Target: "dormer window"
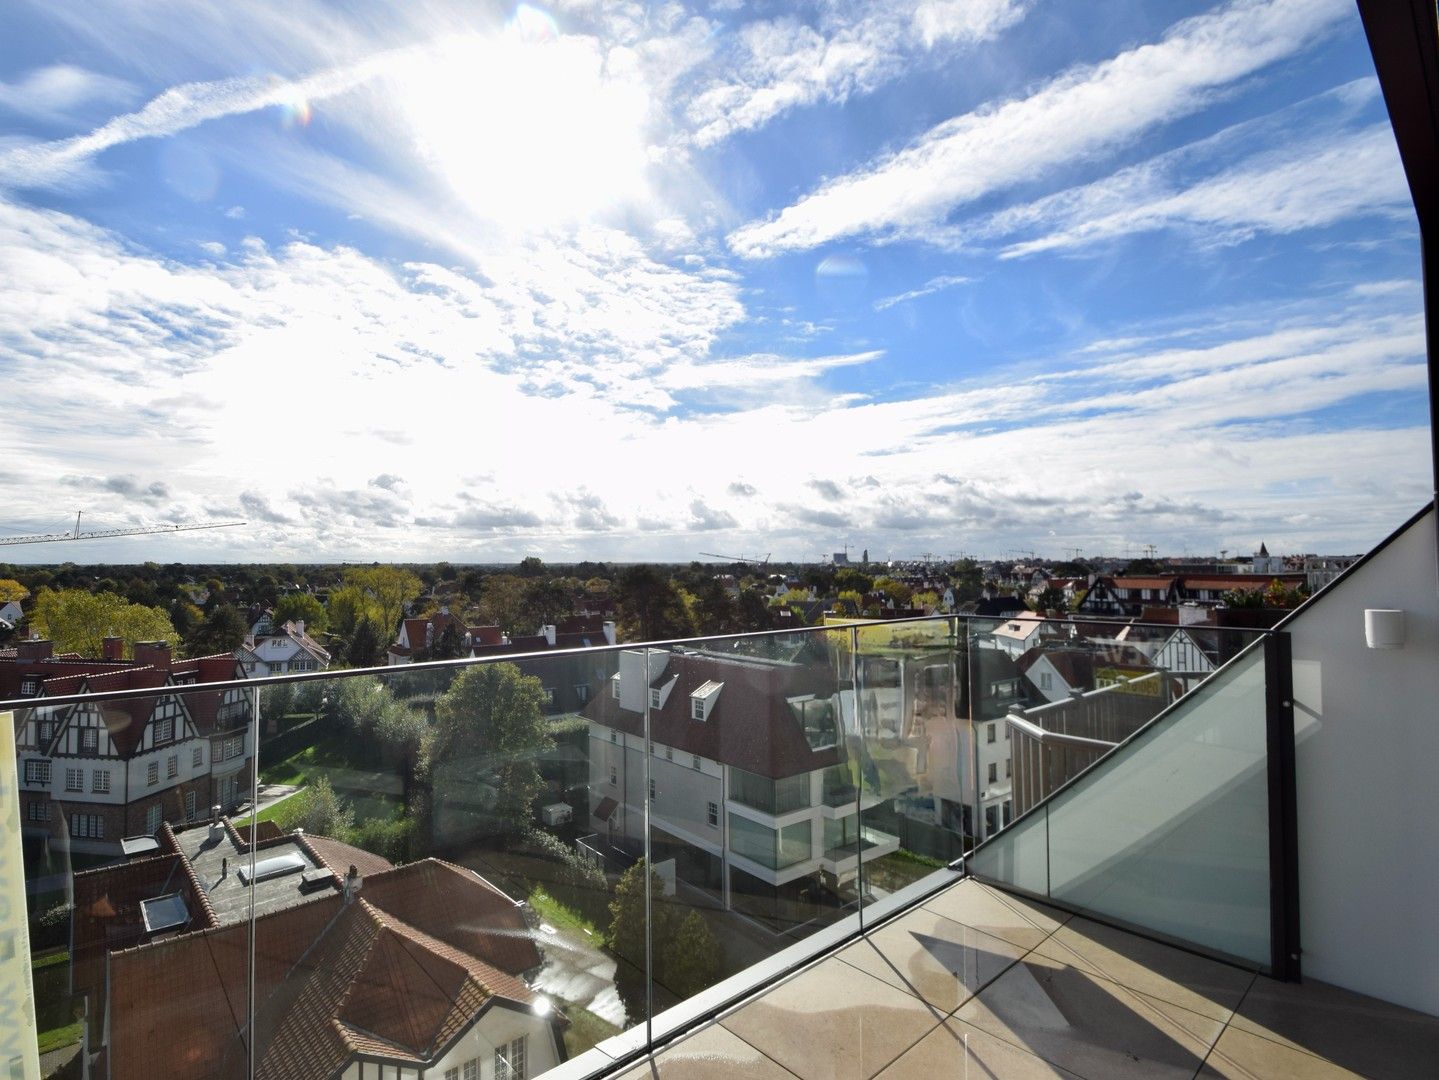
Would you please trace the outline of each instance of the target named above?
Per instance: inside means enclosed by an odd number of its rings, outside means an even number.
[[[698,687],[691,695],[691,709],[690,714],[692,719],[701,722],[707,721],[718,701],[724,683],[710,680]]]
[[[21,684],[21,694],[27,696],[38,694],[40,680],[37,678],[25,678]]]
[[[691,711],[692,719],[700,721],[705,720],[705,703],[702,698],[693,697],[691,701]]]
[[[650,694],[650,707],[653,709],[659,709],[661,706],[661,691],[658,689],[651,689]]]

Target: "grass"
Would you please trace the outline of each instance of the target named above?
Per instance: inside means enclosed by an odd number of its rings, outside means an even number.
[[[581,913],[551,896],[541,887],[537,887],[530,893],[528,900],[543,922],[559,928],[574,930],[590,934],[597,947],[603,943],[603,936],[600,930]]]
[[[623,1029],[606,1021],[594,1013],[577,1005],[566,1005],[563,1010],[566,1017],[570,1022],[563,1034],[567,1056],[572,1058],[590,1049],[602,1041],[620,1033]]]
[[[303,816],[309,801],[309,793],[302,790],[265,808],[257,816],[258,821],[272,821],[283,828],[287,821]],[[238,830],[247,828],[255,814],[233,822]]]
[[[43,1054],[79,1042],[81,1038],[83,1026],[83,1021],[78,1020],[68,1024],[40,1031],[38,1035],[38,1053]]]
[[[69,956],[68,950],[62,949],[36,956],[32,960],[32,970],[38,971],[68,962]]]

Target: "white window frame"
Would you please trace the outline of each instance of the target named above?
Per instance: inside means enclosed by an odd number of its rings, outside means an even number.
[[[84,769],[67,767],[65,770],[64,789],[66,793],[84,793]]]
[[[198,745],[192,749],[192,767],[196,769],[203,768],[204,762],[204,752],[203,745]]]
[[[174,779],[178,776],[179,766],[179,754],[172,754],[168,756],[166,764],[166,773],[167,779]]]
[[[145,831],[147,835],[153,835],[159,832],[161,824],[163,821],[163,811],[160,803],[155,803],[148,807],[146,813],[146,827]]]
[[[80,752],[87,754],[98,754],[98,729],[92,727],[80,728],[79,740]]]
[[[108,770],[100,769],[92,770],[92,782],[91,789],[92,793],[101,794],[109,794],[111,790],[111,777]]]
[[[157,786],[159,782],[159,765],[158,761],[150,761],[147,765],[147,786]]]
[[[25,762],[25,782],[30,783],[49,784],[51,780],[51,770],[52,764],[49,760],[37,759],[30,759]]]
[[[719,811],[718,804],[713,801],[707,801],[707,821],[710,827],[718,827],[719,819]]]

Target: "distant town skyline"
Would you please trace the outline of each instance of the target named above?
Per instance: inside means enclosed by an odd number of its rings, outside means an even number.
[[[692,561],[702,550],[798,560],[868,545],[871,555],[1099,551],[1342,553],[1365,551],[1432,497],[1417,226],[1357,12],[1348,0],[1035,3],[1028,0],[844,0],[759,7],[721,0],[656,5],[444,3],[413,5],[276,0],[236,5],[15,2],[0,62],[0,367],[10,407],[0,422],[0,536],[64,530],[83,509],[87,528],[245,518],[246,529],[0,549],[1,562],[503,562]]]

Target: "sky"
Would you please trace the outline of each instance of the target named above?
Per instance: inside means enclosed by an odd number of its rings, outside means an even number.
[[[1362,552],[1402,523],[1431,492],[1417,223],[1352,0],[878,0],[490,3],[412,2],[9,0],[0,57],[0,535],[97,528],[245,519],[245,528],[0,549],[12,561],[450,561],[695,559],[700,552],[810,560],[847,547],[880,558],[1141,553]]]

